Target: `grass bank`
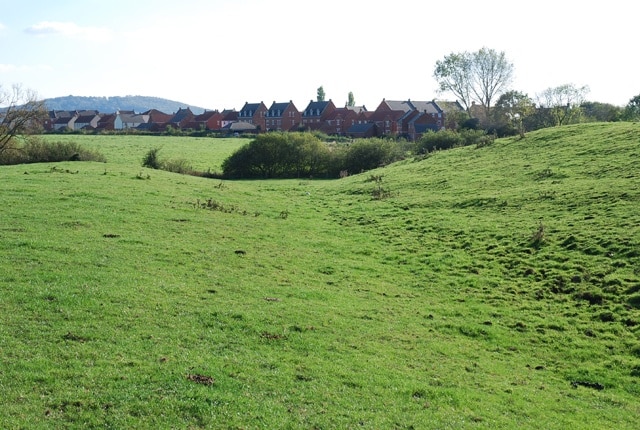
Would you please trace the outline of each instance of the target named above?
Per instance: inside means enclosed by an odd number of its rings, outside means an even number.
[[[151,146],[193,161],[198,168],[214,170],[236,146],[237,140],[175,138],[68,136],[100,149],[108,163],[75,162],[3,167],[0,239],[0,382],[5,400],[0,422],[4,428],[149,428],[636,428],[640,401],[640,193],[638,124],[591,124],[542,130],[521,139],[496,140],[490,147],[453,149],[336,181],[218,181],[140,168],[140,161]]]

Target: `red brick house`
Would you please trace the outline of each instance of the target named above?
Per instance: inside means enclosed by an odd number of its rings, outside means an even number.
[[[422,118],[422,123],[426,124],[428,123],[435,124],[434,130],[436,131],[441,129],[445,127],[444,118],[445,120],[445,114],[438,104],[433,101],[411,101],[411,103],[417,112],[430,116],[432,120],[426,118]]]
[[[396,107],[383,100],[379,107],[375,110],[371,116],[370,121],[376,124],[378,132],[383,135],[396,135],[402,132],[402,117],[409,111],[394,109]]]
[[[347,130],[358,122],[359,114],[355,109],[350,109],[348,106],[343,108],[337,108],[332,112],[326,116],[323,122],[325,125],[322,130],[329,134],[334,134],[341,135],[346,134]]]
[[[383,99],[383,100],[374,112],[371,119],[377,125],[379,132],[385,135],[401,135],[405,133],[403,126],[403,120],[415,110],[410,101],[395,101]]]
[[[180,129],[186,128],[187,124],[188,124],[193,120],[195,116],[188,106],[187,108],[179,108],[178,110],[167,123],[167,126],[171,126],[175,128]]]
[[[43,128],[47,131],[52,131],[67,128],[73,129],[75,121],[79,115],[79,111],[73,111],[53,110],[49,111],[48,118],[44,120],[43,124]]]
[[[147,123],[146,128],[151,131],[160,131],[165,129],[167,123],[171,120],[174,115],[165,113],[156,109],[152,109],[143,113],[143,115],[148,115],[149,119]]]
[[[115,113],[113,114],[106,114],[102,115],[98,121],[97,125],[96,130],[101,131],[111,131],[115,129],[115,123],[116,115]]]
[[[445,128],[446,121],[445,112],[435,101],[389,101],[383,100],[370,119],[377,124],[380,133],[384,135],[392,134],[402,136],[412,140],[418,139],[423,133],[429,129],[438,130]]]
[[[97,111],[94,111],[90,113],[83,113],[77,117],[74,123],[74,130],[87,130],[96,129],[98,125],[98,122],[100,118]]]
[[[407,134],[408,139],[415,141],[421,138],[423,134],[429,131],[437,131],[442,129],[438,118],[429,113],[421,112],[416,112],[411,118],[406,121],[407,131],[406,136]]]
[[[206,111],[201,114],[194,116],[193,120],[186,125],[186,128],[190,128],[196,130],[218,130],[222,129],[223,114],[216,110],[211,111]]]
[[[234,109],[226,109],[221,112],[222,113],[222,117],[221,124],[223,129],[229,126],[229,124],[233,123],[238,121],[238,112]]]
[[[292,101],[281,103],[277,103],[274,101],[267,112],[265,119],[266,119],[266,129],[270,131],[287,131],[298,128],[301,122],[301,114],[294,105]]]
[[[311,100],[307,107],[302,113],[301,118],[303,127],[312,129],[321,128],[316,125],[321,123],[336,110],[336,107],[332,101],[315,101]]]
[[[247,122],[247,123],[255,125],[258,131],[262,131],[266,130],[266,119],[265,119],[268,109],[266,105],[262,101],[259,103],[250,103],[246,102],[242,109],[238,112],[238,121]]]

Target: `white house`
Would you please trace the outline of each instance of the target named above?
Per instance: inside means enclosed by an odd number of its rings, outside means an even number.
[[[136,114],[132,111],[117,111],[114,123],[114,129],[117,130],[129,129],[136,128],[142,124],[148,123],[150,115],[140,114]]]

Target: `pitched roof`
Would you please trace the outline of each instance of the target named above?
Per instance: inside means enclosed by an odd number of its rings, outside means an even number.
[[[291,105],[297,111],[292,101],[287,102],[277,103],[274,101],[267,113],[268,118],[269,117],[281,117],[286,109]]]
[[[116,114],[105,114],[100,117],[100,118],[97,123],[97,128],[100,129],[113,129],[115,122]]]
[[[192,111],[191,111],[189,107],[185,108],[179,108],[179,109],[171,119],[171,122],[176,123],[177,123],[186,119],[192,118],[194,115]]]
[[[347,131],[347,133],[355,133],[359,134],[362,133],[366,133],[372,129],[372,128],[376,128],[374,123],[365,123],[363,124],[355,124],[349,127]]]
[[[372,115],[368,118],[373,121],[379,121],[390,120],[394,121],[399,120],[410,111],[396,110],[386,111],[382,110],[382,111],[377,110],[372,113]]]
[[[129,124],[130,123],[134,124],[147,123],[149,120],[149,116],[144,114],[138,114],[124,113],[124,115],[121,111],[118,115],[117,113],[116,116],[120,116],[122,122],[125,123]]]
[[[54,124],[68,124],[72,119],[73,121],[75,117],[60,117],[55,119]]]
[[[237,122],[233,122],[226,125],[223,129],[224,130],[232,131],[236,132],[247,131],[254,131],[258,128],[256,126],[247,122],[241,121]]]
[[[222,111],[223,119],[225,121],[234,121],[238,119],[238,112],[234,109],[226,109]]]
[[[434,100],[433,102],[437,105],[438,105],[440,109],[446,113],[453,111],[464,111],[464,109],[457,99],[456,101],[448,101]]]
[[[262,107],[266,108],[266,104],[265,106],[263,102],[257,103],[250,103],[246,102],[242,109],[240,110],[239,115],[241,117],[251,117]]]
[[[367,110],[365,106],[363,105],[361,106],[345,106],[345,108],[356,112],[357,113],[363,112],[364,111],[366,112]]]
[[[411,105],[418,111],[432,114],[443,113],[439,106],[432,101],[410,101]]]
[[[215,115],[219,115],[220,113],[219,111],[215,110],[211,111],[206,111],[201,114],[195,116],[194,119],[196,121],[206,121],[213,117]]]
[[[173,116],[172,114],[168,114],[163,112],[156,109],[151,109],[143,113],[143,115],[149,115],[149,122],[156,123],[164,123],[169,121]]]
[[[383,103],[386,103],[390,110],[397,111],[402,111],[406,113],[414,109],[410,101],[399,101],[387,100],[383,100]]]
[[[437,125],[438,120],[431,114],[427,112],[416,112],[417,114],[413,118],[408,121],[413,124],[417,127],[418,124],[428,124]]]
[[[332,102],[331,100],[327,101],[315,101],[311,100],[302,114],[302,115],[306,117],[311,116],[320,116],[325,110]]]
[[[90,114],[86,115],[81,115],[76,119],[76,123],[78,124],[85,123],[89,123],[93,121],[98,115],[96,114]]]
[[[116,116],[116,114],[106,114],[99,118],[98,124],[103,124],[107,123],[112,122],[115,120]]]

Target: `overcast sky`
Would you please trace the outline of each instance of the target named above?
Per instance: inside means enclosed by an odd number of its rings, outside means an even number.
[[[41,98],[64,96],[113,96],[138,95],[162,97],[209,109],[241,108],[246,101],[271,103],[291,100],[303,110],[321,85],[336,105],[344,105],[351,90],[357,102],[372,110],[385,98],[392,100],[454,99],[451,95],[439,94],[432,74],[436,62],[452,52],[475,51],[485,47],[504,52],[516,69],[512,88],[534,96],[545,89],[569,83],[590,88],[588,99],[622,106],[640,92],[637,49],[638,35],[637,16],[628,1],[587,2],[566,0],[519,2],[494,0],[438,2],[423,0],[160,0],[148,1],[128,0],[70,1],[0,0],[0,85],[7,87],[15,83],[36,91]]]

